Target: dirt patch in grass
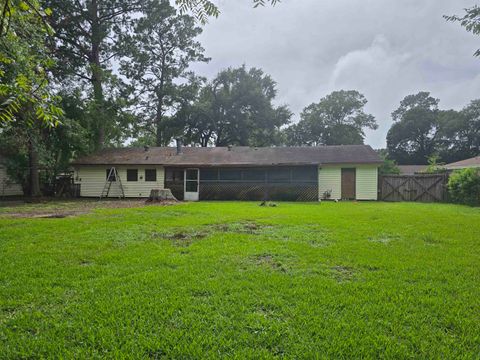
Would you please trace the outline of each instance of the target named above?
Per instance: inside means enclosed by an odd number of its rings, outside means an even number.
[[[281,272],[286,273],[288,270],[287,266],[279,259],[279,257],[273,254],[259,254],[261,255],[256,255],[252,257],[252,260],[255,265],[268,268],[272,270]]]
[[[443,242],[431,234],[430,233],[426,233],[421,235],[421,239],[428,245],[438,245],[442,243]]]
[[[393,234],[379,234],[378,236],[370,237],[369,236],[368,241],[375,243],[386,244],[388,244],[392,242],[393,241],[400,239],[400,236]]]
[[[253,234],[257,235],[262,233],[262,231],[268,229],[273,227],[269,225],[259,224],[253,221],[248,221],[244,222],[239,222],[219,224],[213,227],[214,231],[225,232],[241,233],[246,234]]]
[[[332,275],[337,282],[343,282],[350,281],[354,279],[356,275],[356,271],[353,267],[347,266],[338,265],[331,268]]]
[[[178,204],[177,202],[168,201],[155,203],[145,203],[144,199],[120,200],[114,199],[108,200],[80,199],[82,200],[70,200],[66,201],[52,200],[41,201],[33,203],[28,203],[23,201],[13,202],[0,202],[0,217],[17,218],[61,218],[77,216],[89,213],[95,209],[110,208],[131,208],[149,206],[168,206]]]
[[[196,241],[200,240],[208,236],[209,232],[201,230],[193,229],[179,229],[175,231],[170,233],[160,233],[154,232],[152,235],[153,238],[160,238],[170,240],[174,246],[181,247],[187,247]]]

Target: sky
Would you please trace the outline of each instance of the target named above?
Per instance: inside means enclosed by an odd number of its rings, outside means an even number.
[[[278,95],[275,101],[277,105],[287,104],[294,113],[293,121],[297,122],[303,108],[336,90],[357,90],[366,96],[368,103],[365,110],[375,116],[380,129],[367,132],[365,142],[375,148],[385,147],[385,137],[392,123],[390,114],[405,96],[420,91],[429,91],[435,97],[440,99],[440,108],[460,110],[472,100],[480,97],[480,59],[472,55],[480,46],[480,38],[468,32],[457,23],[446,22],[442,15],[463,14],[463,9],[476,4],[476,0],[284,0],[274,7],[252,8],[251,0],[217,0],[221,13],[219,17],[210,19],[199,39],[212,60],[207,64],[196,64],[192,67],[197,73],[212,79],[221,69],[243,65],[261,68],[277,82]]]

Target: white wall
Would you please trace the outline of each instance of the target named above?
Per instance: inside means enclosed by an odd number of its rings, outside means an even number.
[[[126,197],[148,197],[151,189],[164,189],[164,168],[160,166],[118,166],[117,168]],[[76,184],[80,184],[80,196],[85,197],[100,197],[106,181],[106,170],[110,166],[76,166],[74,177]],[[145,169],[157,169],[157,182],[145,181]],[[127,181],[127,169],[138,169],[138,182]],[[112,182],[109,197],[117,197],[121,195],[120,187],[114,182]]]
[[[377,200],[378,176],[378,165],[366,165],[344,164],[346,165],[324,166],[319,167],[319,198],[322,199],[324,191],[331,191],[331,199],[341,199],[341,168],[356,168],[356,200]]]
[[[319,168],[319,199],[323,199],[323,194],[327,191],[331,191],[331,199],[341,199],[341,167],[329,167],[327,166]]]
[[[0,163],[0,196],[21,196],[23,195],[23,191],[21,185],[14,182],[8,177],[7,172],[5,167],[3,167]]]

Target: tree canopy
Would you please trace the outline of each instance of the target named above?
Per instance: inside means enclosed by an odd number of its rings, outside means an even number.
[[[367,114],[364,110],[367,100],[365,96],[354,90],[341,90],[333,92],[320,100],[318,103],[313,103],[308,106],[302,111],[300,122],[290,127],[285,130],[287,142],[292,145],[336,145],[363,144],[365,135],[364,129],[377,129],[378,126],[373,115]]]
[[[245,65],[238,68],[230,68],[220,72],[215,78],[202,89],[196,102],[183,112],[185,124],[189,142],[203,146],[213,145],[218,146],[234,145],[253,146],[267,146],[281,143],[281,136],[280,129],[290,121],[291,113],[286,106],[274,106],[273,101],[277,95],[276,82],[261,70],[256,68],[247,69]]]

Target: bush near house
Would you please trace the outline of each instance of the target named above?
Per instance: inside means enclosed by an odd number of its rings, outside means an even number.
[[[454,172],[450,177],[448,187],[450,196],[453,202],[465,204],[473,206],[480,206],[480,169],[468,168]]]

